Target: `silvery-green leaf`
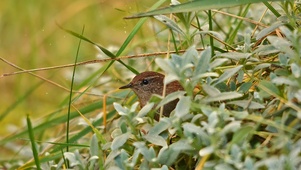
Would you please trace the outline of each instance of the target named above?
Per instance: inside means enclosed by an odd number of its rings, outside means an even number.
[[[265,68],[269,67],[272,65],[269,63],[264,63],[257,65],[254,69],[254,71]]]
[[[171,0],[171,5],[177,5],[181,4],[179,1],[175,0]]]
[[[280,26],[279,29],[281,30],[281,34],[282,32],[285,36],[286,37],[291,37],[292,35],[292,31],[287,28],[289,27],[284,26]]]
[[[252,82],[247,82],[245,83],[244,83],[239,87],[238,92],[242,93],[246,93],[252,86],[253,85]]]
[[[245,140],[247,136],[251,134],[251,133],[254,129],[256,127],[250,126],[245,126],[241,127],[238,131],[235,132],[233,137],[231,143],[236,143],[238,144]]]
[[[148,134],[143,137],[149,142],[158,146],[166,147],[168,146],[164,138],[158,135],[156,135]]]
[[[170,148],[164,147],[163,146],[159,152],[158,157],[158,162],[164,165],[170,166],[171,165],[175,162],[180,152],[172,149]]]
[[[295,77],[295,78],[299,78],[301,73],[301,69],[300,68],[296,63],[292,63],[291,65],[291,69],[293,74]]]
[[[270,43],[276,48],[283,52],[288,54],[288,57],[292,58],[293,56],[294,58],[294,52],[291,48],[292,45],[291,42],[290,42],[284,38],[282,38],[274,36],[268,36],[267,38]]]
[[[120,115],[128,115],[126,114],[130,111],[129,110],[124,108],[118,103],[114,102],[113,105],[115,109],[119,114]]]
[[[233,52],[229,52],[227,53],[220,53],[215,56],[218,57],[225,57],[231,59],[238,60],[245,59],[249,58],[252,54],[253,53],[245,53]]]
[[[170,64],[170,60],[167,59],[157,58],[156,57],[155,61],[158,66],[166,73],[170,74],[174,72],[173,69],[172,65]]]
[[[245,75],[243,70],[239,70],[238,72],[237,79],[238,83],[242,83],[244,79],[244,75]]]
[[[186,52],[182,55],[181,60],[182,58],[181,66],[185,68],[186,65],[190,66],[199,55],[197,50],[196,50],[194,45],[190,47],[186,50]],[[194,65],[191,66],[195,67]],[[189,68],[188,66],[187,68]]]
[[[221,164],[216,165],[214,169],[217,170],[235,170],[233,167],[228,164],[224,163],[219,163]]]
[[[203,129],[199,126],[194,125],[196,124],[190,123],[185,123],[183,124],[184,136],[185,134],[188,138],[188,135],[193,134],[197,135],[198,136],[203,140],[209,141],[209,137],[207,133],[205,133]]]
[[[172,29],[172,30],[177,32],[183,35],[185,35],[185,34],[181,29],[174,21],[163,15],[155,15],[154,18],[158,20],[164,24],[169,28]]]
[[[191,102],[190,97],[186,96],[187,97],[181,97],[175,109],[175,116],[179,117],[180,118],[184,116],[189,113],[190,106]]]
[[[139,104],[139,102],[135,102],[132,106],[131,105],[130,112],[135,112]]]
[[[214,152],[214,147],[213,146],[210,146],[203,148],[199,151],[199,155],[201,156],[205,156],[210,154]]]
[[[149,113],[152,109],[154,105],[154,103],[147,103],[139,112],[137,116],[137,117],[141,118],[142,117],[146,117],[144,116],[148,114],[146,113]]]
[[[280,96],[281,96],[280,92],[277,86],[271,82],[269,81],[264,80],[260,81],[259,85],[260,89],[261,89],[265,92],[268,90],[274,94]],[[277,82],[279,80],[279,83],[283,82],[283,80],[280,80],[278,78]],[[274,80],[273,78],[272,82]]]
[[[265,106],[259,103],[253,101],[243,100],[235,100],[237,101],[233,101],[226,103],[228,104],[232,104],[242,107],[244,109],[248,108],[251,109],[260,109],[265,108]]]
[[[286,84],[287,85],[294,86],[298,87],[298,82],[296,80],[292,80],[286,77],[277,77],[273,79],[272,78],[272,82],[278,85]]]
[[[208,125],[207,130],[209,133],[213,133],[216,129],[215,128],[219,121],[218,115],[216,111],[213,111],[208,117],[208,123],[209,127]],[[209,131],[212,130],[211,132]]]
[[[142,154],[147,161],[152,162],[152,159],[153,161],[155,155],[153,154],[152,150],[150,150],[146,147],[144,142],[135,142],[134,141],[133,146],[135,146],[138,151]]]
[[[208,48],[201,52],[201,53],[197,60],[197,62],[195,66],[194,75],[193,77],[197,77],[199,75],[204,73],[209,69],[209,65],[211,58],[211,48]]]
[[[219,77],[215,83],[213,84],[214,86],[226,80],[231,77],[239,71],[243,66],[241,65],[238,66],[230,69],[225,70],[223,74]]]
[[[157,108],[159,108],[164,105],[172,101],[185,95],[186,92],[184,91],[178,91],[167,95],[158,105]]]
[[[78,163],[76,159],[76,157],[74,153],[70,152],[64,152],[64,157],[69,160],[69,162],[73,165],[77,165]]]
[[[221,92],[216,88],[212,86],[205,84],[203,84],[202,87],[203,89],[206,93],[207,94],[210,96],[216,96],[220,94]]]
[[[121,169],[126,169],[125,166],[126,168],[125,164],[126,160],[130,159],[129,158],[129,154],[123,149],[121,149],[120,153],[115,159],[115,161],[114,159],[116,165]]]
[[[225,58],[217,58],[211,62],[210,65],[210,70],[215,68],[216,67],[220,66],[220,65],[224,64],[224,63],[229,61],[229,59]]]
[[[116,130],[115,128],[111,134],[111,137],[114,138],[122,134],[121,129],[117,128]]]
[[[155,125],[155,126],[150,129],[148,133],[150,135],[158,135],[169,128],[171,126],[171,122],[167,121],[167,119],[160,119],[160,121],[156,124]]]
[[[124,145],[124,144],[130,136],[131,135],[128,131],[127,133],[122,134],[118,136],[115,138],[114,139],[112,143],[111,148],[113,150],[115,150],[119,148]]]
[[[169,74],[165,76],[164,80],[164,84],[168,84],[169,83],[177,80],[177,82],[180,78],[174,74]]]
[[[97,137],[94,133],[94,135],[92,137],[90,144],[90,155],[93,156],[98,156],[99,150],[98,142]]]
[[[280,50],[276,48],[272,45],[259,45],[258,47],[254,52],[254,53],[258,53],[259,57],[260,56],[268,55],[278,53],[280,52]]]
[[[99,158],[99,157],[95,155],[96,156],[91,156],[88,161],[90,162],[91,161],[100,159]]]
[[[288,61],[288,56],[286,54],[280,53],[278,56],[278,57],[280,64],[286,66],[287,65],[289,60]]]
[[[257,40],[258,40],[266,36],[275,30],[280,26],[284,24],[281,22],[277,22],[268,27],[263,29],[257,34],[256,39]]]
[[[207,102],[220,101],[228,100],[238,98],[244,96],[240,93],[236,92],[224,92],[222,93],[221,93],[215,96],[208,96],[203,98],[203,101]]]
[[[230,132],[235,132],[239,129],[241,128],[241,122],[239,121],[233,121],[229,123],[224,127],[223,128],[221,132],[221,134],[224,134],[225,135]]]
[[[180,139],[180,140],[176,142],[171,144],[170,147],[172,149],[176,151],[180,151],[181,152],[194,150],[195,148],[191,146],[191,145],[188,140],[184,139]]]
[[[120,150],[112,150],[107,157],[105,161],[105,166],[106,166],[114,161],[115,158],[119,155],[120,155]]]

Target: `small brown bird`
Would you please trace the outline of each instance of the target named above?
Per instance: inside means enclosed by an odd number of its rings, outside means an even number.
[[[162,96],[163,95],[164,81],[164,75],[159,73],[150,71],[146,71],[136,75],[130,83],[124,86],[120,87],[120,89],[124,89],[129,88],[133,90],[138,97],[139,99],[140,105],[141,107],[145,106],[153,94],[161,95]],[[183,91],[184,89],[183,88],[178,81],[174,81],[166,85],[166,90],[165,95],[167,95],[173,92],[179,91]],[[170,102],[165,105],[164,106],[163,111],[163,115],[168,117],[173,110],[174,110],[178,101],[178,99],[175,100]],[[158,116],[156,114],[155,119],[158,120]]]

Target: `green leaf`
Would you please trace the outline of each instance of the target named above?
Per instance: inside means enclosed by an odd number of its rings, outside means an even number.
[[[135,142],[134,141],[133,146],[135,146],[138,151],[142,154],[147,161],[152,162],[153,162],[153,160],[155,157],[154,150],[152,149],[149,150],[146,146],[144,142]]]
[[[231,77],[239,71],[243,66],[244,65],[239,65],[239,66],[229,69],[225,70],[223,74],[219,77],[213,85],[214,86],[215,86],[220,83],[226,80]]]
[[[214,147],[213,146],[210,146],[203,148],[199,151],[199,155],[203,157],[204,156],[208,155],[214,152]]]
[[[272,65],[269,63],[263,63],[258,65],[252,70],[256,71],[264,68],[270,67]]]
[[[176,99],[180,98],[185,95],[186,92],[184,91],[179,91],[172,93],[166,96],[157,106],[157,108],[159,108],[168,103]]]
[[[98,156],[99,150],[97,136],[94,134],[92,137],[90,144],[90,155],[93,156]]]
[[[292,63],[291,65],[291,69],[293,74],[295,78],[299,78],[301,73],[301,70],[300,65],[299,67],[296,63]]]
[[[210,96],[216,96],[220,94],[221,92],[216,88],[207,84],[203,84],[202,87],[204,91],[205,92]]]
[[[112,143],[111,148],[113,150],[115,150],[119,148],[124,145],[128,138],[129,138],[131,134],[132,133],[129,132],[125,133],[121,135],[120,135],[115,138],[114,139]]]
[[[224,64],[225,63],[229,61],[229,59],[225,58],[217,58],[213,60],[210,64],[210,70],[211,70],[219,66]]]
[[[129,111],[129,110],[123,107],[118,103],[114,102],[113,105],[115,109],[119,114],[120,115],[127,115]]]
[[[292,43],[290,42],[286,39],[274,36],[268,36],[267,38],[270,43],[277,49],[287,54],[289,56],[287,57],[293,58],[294,56],[295,55],[293,50],[291,49]]]
[[[248,58],[253,54],[251,53],[245,53],[233,52],[230,52],[226,53],[221,53],[216,55],[215,57],[224,57],[235,60],[247,59]]]
[[[236,92],[224,92],[222,93],[221,93],[215,96],[208,96],[202,99],[204,100],[201,100],[205,102],[209,102],[220,101],[229,100],[241,97],[244,96],[240,93]]]
[[[245,83],[244,83],[239,87],[238,92],[243,93],[249,92],[248,91],[252,86],[253,85],[252,82],[247,82]]]
[[[145,17],[150,16],[166,14],[188,12],[206,10],[224,8],[242,5],[248,4],[250,3],[267,2],[268,0],[247,0],[242,1],[224,0],[214,0],[216,1],[208,0],[193,0],[195,1],[190,1],[185,3],[164,8],[147,12],[143,13],[141,13],[128,17],[126,17],[126,19],[135,18]],[[270,0],[268,1],[280,1],[278,0]]]
[[[253,101],[245,100],[237,100],[235,101],[227,102],[227,104],[232,104],[242,107],[244,109],[248,108],[249,109],[261,109],[265,108],[265,106],[259,103]]]
[[[282,25],[284,24],[280,22],[277,22],[268,27],[263,29],[257,34],[256,39],[257,40],[258,40],[266,36],[275,30]]]
[[[207,133],[205,133],[203,129],[199,126],[196,125],[192,123],[185,123],[181,126],[183,126],[184,134],[187,137],[193,137],[195,135],[199,137],[204,141],[209,142],[210,140],[210,138]]]
[[[201,52],[200,56],[198,58],[197,56],[197,61],[195,65],[195,70],[193,74],[194,74],[193,78],[196,79],[197,79],[198,76],[206,72],[207,71],[208,71],[210,65],[211,55],[211,49],[210,47]]]
[[[171,126],[171,122],[169,121],[167,120],[169,119],[164,118],[163,119],[159,119],[161,120],[153,127],[149,130],[148,134],[151,135],[158,135],[169,128]]]
[[[169,147],[170,148],[164,147],[163,146],[159,152],[158,157],[158,159],[159,163],[165,165],[169,166],[173,164],[176,160],[178,156],[180,153],[180,151],[174,150]]]
[[[41,170],[40,162],[39,158],[38,147],[36,144],[34,137],[34,134],[31,121],[30,120],[29,115],[27,115],[27,120],[26,118],[27,122],[28,132],[32,148],[31,146],[31,148],[33,153],[34,161],[35,159],[35,164],[38,170]]]
[[[174,21],[163,15],[157,15],[153,17],[158,20],[164,24],[169,28],[172,30],[181,34],[184,36],[185,36],[185,34],[181,29]]]
[[[148,134],[144,136],[145,139],[152,144],[159,146],[166,147],[168,146],[164,138],[158,135],[157,135]]]
[[[259,88],[265,92],[266,92],[271,95],[277,96],[281,96],[281,94],[279,90],[276,85],[269,81],[263,80],[258,84],[258,86]]]
[[[280,85],[284,84],[292,86],[299,87],[299,86],[298,82],[294,79],[293,79],[286,77],[280,76],[282,77],[276,77],[272,79],[272,83],[275,83],[276,85]]]
[[[138,117],[140,118],[145,117],[145,115],[146,115],[151,111],[154,106],[154,103],[149,103],[146,105],[138,112],[137,117]]]
[[[253,126],[243,126],[245,127],[241,127],[238,131],[235,132],[233,137],[231,141],[232,144],[239,144],[245,140],[247,139],[245,138],[253,132],[251,131],[253,131],[255,127]]]
[[[180,118],[181,118],[187,114],[189,113],[190,106],[191,102],[190,97],[186,96],[187,97],[181,97],[175,109],[175,116],[179,117]]]

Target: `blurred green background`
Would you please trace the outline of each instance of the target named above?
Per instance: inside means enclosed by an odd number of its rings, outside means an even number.
[[[127,16],[140,11],[145,11],[157,1],[146,1],[142,4],[131,0],[122,1],[96,0],[64,0],[42,1],[28,0],[22,1],[8,0],[0,1],[0,57],[1,57],[25,69],[40,68],[68,64],[73,63],[78,45],[78,38],[71,35],[60,29],[57,24],[80,34],[84,25],[85,27],[84,36],[106,47],[114,45],[118,47],[121,45],[138,20],[124,20],[123,17]],[[25,73],[0,78],[0,87],[1,91],[0,106],[1,122],[0,136],[4,137],[13,132],[21,126],[25,125],[25,115],[29,113],[31,117],[36,119],[57,109],[61,103],[70,93],[48,83],[43,83],[37,87],[41,80],[29,74]],[[66,71],[72,71],[72,68],[66,68],[53,70],[34,72],[67,88],[70,88],[70,79],[66,78]],[[95,59],[98,52],[94,46],[83,41],[80,48],[79,61],[83,61]],[[0,60],[0,74],[9,73],[19,71]],[[139,34],[144,34],[148,31],[144,31]],[[30,89],[34,89],[31,94]],[[26,100],[22,100],[25,95]]]

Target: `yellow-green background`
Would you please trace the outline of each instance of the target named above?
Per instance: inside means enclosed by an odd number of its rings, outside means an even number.
[[[123,17],[127,16],[140,11],[146,11],[155,1],[144,1],[143,3],[130,0],[120,1],[100,0],[59,0],[47,1],[25,0],[21,1],[11,0],[0,1],[0,57],[5,59],[25,69],[41,68],[73,63],[78,45],[78,38],[74,37],[60,29],[56,24],[80,34],[84,25],[85,27],[84,36],[106,47],[114,45],[120,47],[123,42],[138,20],[124,20]],[[0,114],[4,114],[8,107],[14,108],[1,120],[0,136],[3,137],[15,131],[17,127],[25,125],[26,114],[30,114],[32,118],[36,119],[57,109],[62,100],[68,96],[68,92],[48,83],[44,83],[33,91],[26,99],[19,104],[15,103],[32,88],[42,80],[37,78],[25,73],[26,74],[13,75],[0,78]],[[67,88],[70,88],[70,81],[64,75],[67,70],[72,72],[72,68],[34,72]],[[81,44],[80,51],[79,60],[83,61],[95,59],[97,51],[91,44],[85,42]],[[18,70],[1,61],[0,62],[0,74],[10,73]],[[139,34],[144,34],[148,32],[142,32]]]

